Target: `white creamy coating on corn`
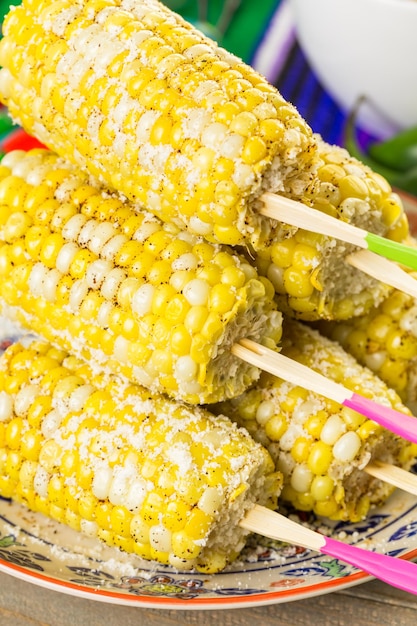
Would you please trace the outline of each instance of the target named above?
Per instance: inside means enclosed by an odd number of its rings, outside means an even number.
[[[25,126],[33,115],[29,130],[45,142],[142,206],[153,211],[165,221],[172,221],[212,240],[230,244],[260,243],[269,237],[274,227],[270,220],[262,218],[251,206],[263,189],[279,192],[298,178],[300,191],[309,179],[302,170],[312,162],[316,142],[307,124],[267,81],[239,59],[218,46],[160,3],[147,0],[132,2],[125,0],[111,2],[48,2],[39,8],[30,0],[11,12],[4,29],[8,41],[0,44],[0,90],[14,116]],[[26,49],[25,67],[28,59],[36,69],[39,84],[22,70],[16,76],[6,60],[17,45],[13,41],[13,30],[20,18],[43,39],[49,60],[45,67],[40,64],[34,39]],[[24,76],[26,96],[17,100],[20,76]],[[195,212],[186,207],[188,201],[196,208]],[[23,104],[30,102],[30,109],[24,110]]]
[[[216,417],[197,407],[191,409],[159,396],[152,396],[141,388],[93,371],[81,361],[58,350],[45,342],[35,341],[26,346],[15,344],[1,357],[0,368],[10,376],[0,383],[0,422],[8,430],[3,452],[11,458],[0,470],[0,494],[17,500],[79,530],[129,552],[186,570],[194,568],[202,572],[215,573],[236,557],[243,544],[246,533],[237,523],[256,501],[275,507],[280,487],[280,479],[267,452],[225,417]],[[12,387],[9,382],[19,375],[15,368],[25,362],[27,375]],[[16,454],[20,454],[20,472],[8,470],[16,459]]]
[[[4,157],[0,178],[0,197],[4,206],[10,203],[10,214],[0,228],[0,275],[5,279],[0,286],[0,305],[25,326],[32,328],[49,339],[126,377],[194,404],[209,402],[236,395],[258,378],[260,371],[231,354],[231,346],[242,337],[249,337],[275,348],[280,339],[282,318],[272,299],[272,285],[258,275],[245,259],[230,249],[206,242],[192,234],[180,232],[175,226],[162,224],[155,216],[134,211],[128,202],[92,183],[87,176],[46,149],[26,153],[10,153]],[[24,251],[14,245],[17,240],[24,242]],[[27,182],[36,179],[36,186]]]

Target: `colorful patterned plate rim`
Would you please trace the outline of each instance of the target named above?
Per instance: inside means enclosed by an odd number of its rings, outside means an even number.
[[[19,505],[0,499],[0,570],[28,582],[71,595],[108,603],[160,609],[229,609],[287,602],[324,594],[369,580],[368,575],[340,561],[289,545],[282,545],[257,537],[243,554],[242,560],[222,574],[207,576],[196,573],[178,573],[168,568],[155,566],[106,547],[63,526],[28,511]],[[323,532],[356,544],[407,559],[417,558],[417,504],[414,498],[398,491],[384,506],[378,509],[362,524],[338,524],[333,529],[320,525]],[[313,527],[319,525],[318,520],[313,520]]]

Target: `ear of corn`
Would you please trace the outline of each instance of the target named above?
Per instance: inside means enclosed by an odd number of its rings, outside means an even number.
[[[27,345],[13,344],[0,359],[0,495],[13,498],[32,509],[130,553],[181,569],[195,568],[202,572],[213,573],[224,568],[242,549],[247,533],[237,525],[247,511],[258,501],[275,508],[281,480],[268,453],[243,430],[239,429],[225,417],[215,417],[199,407],[190,408],[150,393],[142,388],[96,372],[84,363],[45,342],[35,341]]]
[[[251,68],[224,50],[155,0],[84,0],[41,3],[25,2],[6,16],[0,48],[0,94],[14,118],[30,133],[61,155],[82,167],[114,189],[167,222],[174,222],[209,240],[233,245],[251,242],[256,247],[270,236],[274,224],[254,211],[254,202],[264,188],[280,192],[296,178],[302,183],[315,152],[315,140],[307,124],[271,85]]]
[[[388,288],[347,265],[344,258],[353,248],[260,216],[260,197],[265,190],[281,193],[376,233],[403,240],[407,225],[401,205],[385,181],[337,148],[326,146],[314,135],[296,111],[258,73],[222,49],[155,0],[109,0],[105,2],[61,0],[43,2],[40,8],[29,0],[10,12],[4,23],[4,36],[0,44],[0,96],[17,122],[58,153],[83,168],[112,189],[121,192],[137,206],[150,211],[165,221],[216,242],[253,248],[261,274],[269,276],[278,292],[279,306],[300,319],[334,318],[341,319],[364,313],[374,300],[379,302],[388,294]]]
[[[260,272],[272,281],[276,290],[278,305],[282,311],[302,320],[315,320],[319,318],[344,320],[364,313],[387,296],[390,288],[348,265],[345,260],[347,254],[354,252],[354,247],[302,229],[298,230],[286,237],[276,236],[275,241],[255,254],[255,261]],[[302,201],[313,209],[321,211],[341,220],[400,242],[408,237],[408,223],[399,197],[393,192],[387,181],[351,156],[342,148],[329,145],[319,139],[318,146],[318,166],[309,186],[302,196]]]
[[[392,487],[370,476],[363,471],[368,462],[377,459],[408,469],[416,458],[417,446],[405,441],[354,411],[268,374],[263,374],[258,384],[238,398],[221,404],[219,409],[249,431],[253,437],[267,448],[284,478],[284,487],[280,498],[300,510],[313,511],[318,515],[337,520],[357,521],[364,518],[372,506],[382,503],[392,491]],[[351,390],[407,413],[398,396],[366,368],[361,366],[337,344],[298,322],[285,320],[282,353],[337,382],[341,382]]]
[[[4,157],[0,170],[0,303],[8,315],[61,347],[150,388],[193,403],[214,402],[240,393],[258,377],[260,372],[232,355],[230,348],[235,341],[246,336],[274,347],[281,336],[281,316],[272,300],[273,288],[267,279],[259,278],[255,270],[242,258],[228,250],[170,226],[164,226],[153,216],[133,211],[129,204],[89,183],[86,176],[45,149],[26,153],[12,152]]]
[[[380,305],[372,308],[366,315],[341,322],[321,323],[320,328],[321,332],[338,342],[361,363],[373,371],[393,389],[397,392],[414,414],[417,410],[417,304],[416,299],[395,289]],[[417,273],[410,273],[417,278]]]

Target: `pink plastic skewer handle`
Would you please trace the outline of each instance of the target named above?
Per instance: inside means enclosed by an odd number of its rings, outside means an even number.
[[[403,590],[412,594],[417,595],[417,564],[398,558],[369,551],[326,537],[324,546],[319,550],[324,554],[340,559],[365,571],[371,575],[395,587]]]
[[[343,405],[358,412],[407,440],[417,443],[417,418],[399,412],[389,407],[376,403],[369,399],[353,393],[351,397],[343,401]]]

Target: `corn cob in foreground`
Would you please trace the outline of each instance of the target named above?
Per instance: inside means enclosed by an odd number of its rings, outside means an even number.
[[[200,407],[190,408],[93,370],[86,364],[43,341],[32,341],[29,345],[13,344],[0,359],[0,495],[13,498],[32,509],[130,553],[181,569],[195,569],[212,574],[224,568],[243,549],[246,533],[238,523],[255,503],[262,503],[275,508],[281,480],[268,453],[243,430],[239,429],[225,417],[215,417]]]
[[[301,388],[264,373],[258,383],[239,397],[220,404],[217,408],[228,415],[268,449],[277,467],[284,474],[284,485],[280,499],[301,510],[310,511],[330,519],[356,521],[363,519],[371,507],[382,503],[394,488],[368,475],[364,469],[371,460],[378,460],[407,469],[411,466],[417,453],[417,446],[405,441],[354,411]],[[285,320],[282,353],[358,393],[408,414],[408,409],[401,404],[400,398],[369,370],[361,366],[337,344],[321,336],[318,332],[295,321]]]
[[[362,314],[383,300],[390,293],[390,288],[350,266],[346,261],[346,255],[355,250],[352,246],[299,228],[292,236],[281,237],[277,236],[271,244],[256,252],[252,251],[259,272],[269,278],[276,288],[278,305],[283,312],[302,320],[330,319],[343,320]],[[343,148],[329,145],[318,138],[318,169],[301,199],[307,206],[398,242],[404,241],[408,235],[408,223],[400,198],[393,192],[387,181],[351,156]]]
[[[321,332],[338,342],[361,363],[369,368],[397,392],[413,413],[417,412],[417,300],[395,289],[379,306],[374,307],[364,316],[337,323],[329,322],[320,325]],[[417,278],[417,273],[410,273]]]
[[[88,171],[107,185],[167,222],[172,222],[214,242],[258,246],[268,239],[274,228],[272,221],[259,215],[256,209],[256,200],[266,188],[273,192],[305,187],[317,144],[311,130],[294,108],[258,73],[215,43],[156,0],[81,0],[39,1],[29,0],[12,10],[5,20],[0,48],[0,96],[17,122],[52,149]]]
[[[267,279],[258,277],[256,270],[243,258],[231,251],[159,222],[155,217],[134,211],[128,203],[89,183],[87,176],[46,149],[27,152],[8,152],[0,166],[0,306],[5,314],[59,346],[156,391],[161,391],[194,404],[217,401],[240,393],[259,377],[259,371],[231,354],[230,347],[243,336],[275,347],[280,338],[282,318],[273,301],[273,287]]]

